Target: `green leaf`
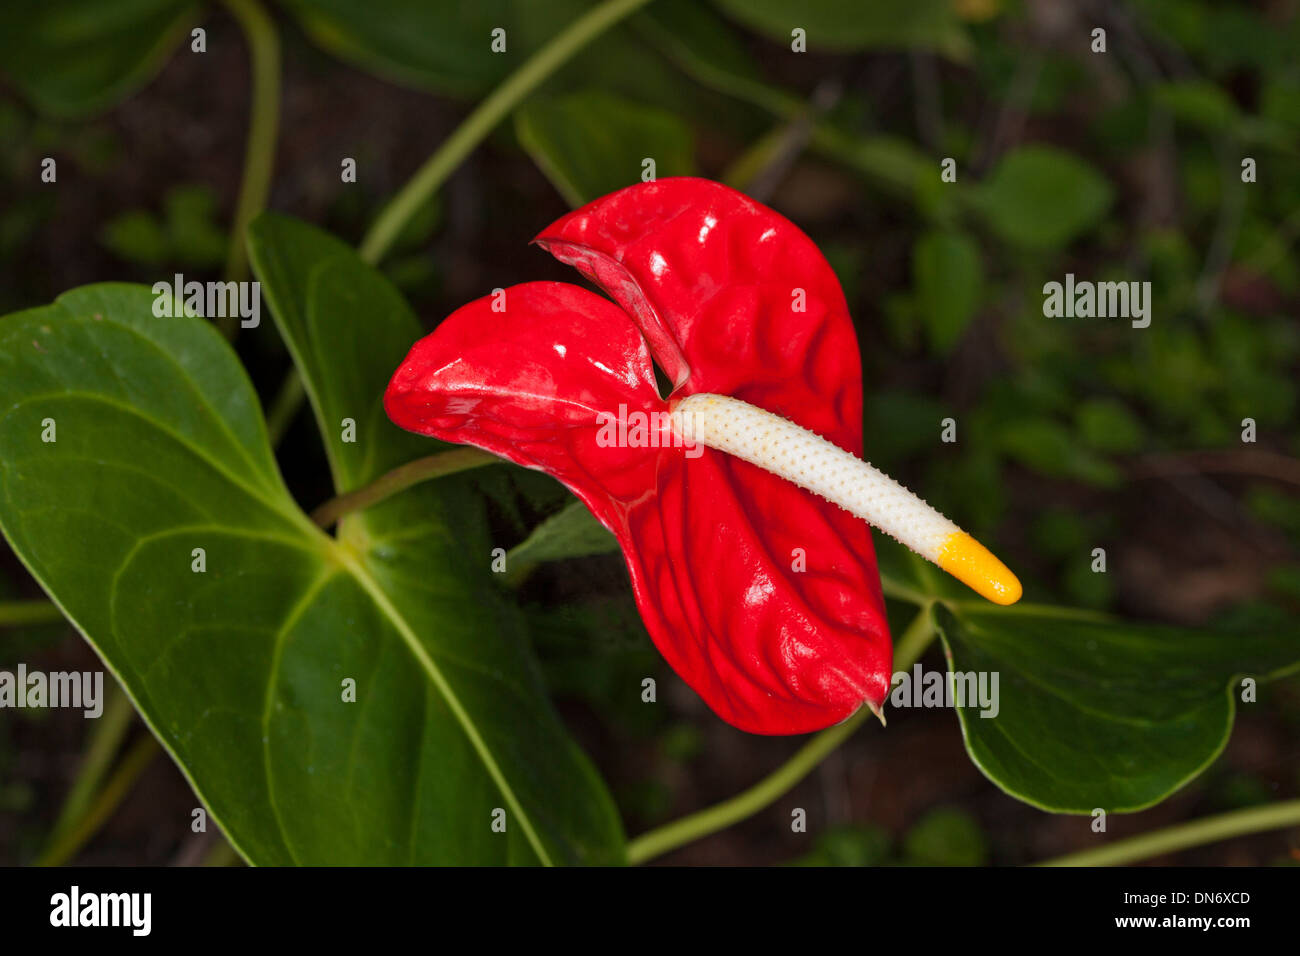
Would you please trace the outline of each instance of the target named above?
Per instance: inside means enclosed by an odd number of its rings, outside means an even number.
[[[1120,473],[1116,466],[1088,450],[1068,428],[1049,418],[1035,417],[1009,421],[1000,426],[998,437],[998,447],[1011,458],[1041,474],[1054,477],[1069,477],[1100,486],[1113,486],[1120,480]]]
[[[123,260],[146,265],[157,265],[165,261],[169,251],[169,241],[166,231],[156,217],[144,210],[131,210],[116,216],[102,227],[99,238],[102,245]]]
[[[482,98],[522,66],[526,60],[595,5],[595,0],[476,0],[472,4],[450,0],[371,0],[361,5],[352,0],[281,0],[319,46],[364,70],[414,88],[466,99]],[[643,100],[688,107],[689,86],[620,24],[603,33],[587,50],[580,50],[547,84],[550,89],[592,85]]]
[[[758,102],[787,97],[794,108],[800,104],[797,99],[765,85],[761,75],[736,31],[708,7],[693,0],[656,0],[632,20],[634,27],[690,75],[695,76],[742,99]]]
[[[292,500],[276,468],[253,389],[231,349],[208,322],[192,317],[157,318],[145,287],[99,284],[65,293],[53,304],[0,320],[0,526],[25,565],[102,657],[236,847],[253,863],[365,864],[617,861],[621,856],[618,818],[604,789],[551,710],[513,617],[464,557],[486,546],[486,531],[470,506],[441,489],[414,490],[359,516],[337,542],[312,525]],[[330,337],[337,280],[313,269],[314,332]],[[346,376],[368,366],[343,340],[335,363]],[[344,475],[363,475],[365,464],[339,458]],[[492,832],[495,809],[505,810],[506,833]],[[358,321],[381,322],[382,311],[357,313]],[[355,681],[355,703],[345,700],[348,679]],[[364,281],[335,261],[343,279]],[[42,441],[53,419],[56,441]],[[392,336],[372,327],[375,342]]]
[[[1091,166],[1069,153],[1051,147],[1025,146],[1008,153],[998,164],[986,181],[974,188],[969,201],[996,236],[1012,244],[1035,248],[1054,248],[1066,245],[1099,222],[1111,204],[1113,191],[1108,181]]]
[[[393,373],[424,330],[403,297],[383,275],[363,262],[352,248],[326,232],[288,217],[265,212],[250,225],[248,237],[250,259],[315,410],[337,492],[352,491],[399,465],[447,446],[401,430],[389,420],[382,406],[382,395]],[[345,432],[347,420],[355,424],[351,442]]]
[[[843,51],[892,47],[932,50],[960,59],[969,54],[970,46],[955,14],[951,0],[875,0],[871,4],[857,0],[806,0],[792,7],[788,0],[715,0],[716,4],[734,19],[789,46],[794,28],[806,29],[808,50]]]
[[[670,112],[641,105],[592,89],[555,99],[534,99],[516,111],[516,130],[520,143],[572,207],[577,206],[641,180],[644,159],[653,159],[657,178],[694,175],[693,138],[690,128]]]
[[[1211,133],[1222,133],[1231,129],[1240,119],[1240,112],[1231,97],[1216,84],[1206,81],[1185,80],[1158,84],[1152,89],[1152,96],[1155,103],[1167,110],[1178,120]]]
[[[648,636],[629,589],[606,596],[569,601],[553,607],[529,605],[526,610],[532,641],[541,660],[547,682],[557,696],[585,701],[609,728],[642,738],[668,720],[663,708],[648,707],[641,701],[640,688],[647,675],[661,679],[667,667]]]
[[[225,259],[227,239],[224,231],[218,224],[217,197],[211,188],[202,184],[176,186],[168,191],[165,200],[165,211],[167,227],[177,261],[190,266],[217,266]]]
[[[888,860],[891,842],[888,832],[880,827],[872,825],[840,825],[829,829],[817,837],[814,849],[804,856],[791,861],[788,865],[805,867],[864,867],[882,865]]]
[[[939,434],[942,421],[950,412],[949,408],[937,400],[926,395],[907,391],[882,389],[873,391],[867,396],[864,412],[865,447],[871,461],[888,471],[901,464],[903,460],[920,452],[933,449],[935,435]]]
[[[1102,453],[1128,454],[1140,450],[1145,438],[1143,427],[1135,415],[1122,403],[1114,399],[1099,398],[1083,400],[1078,406],[1075,413],[1076,424],[1082,441],[1088,446]]]
[[[1242,676],[1275,677],[1300,666],[1300,653],[1293,636],[1281,632],[1247,635],[1140,624],[1066,609],[1026,606],[1003,608],[961,603],[956,614],[945,605],[935,605],[935,620],[948,655],[950,673],[998,673],[997,716],[982,717],[979,703],[956,707],[968,754],[980,769],[1006,793],[1049,812],[1136,811],[1159,802],[1200,774],[1222,752],[1231,729]]]
[[[118,0],[108,3],[97,0],[15,0],[0,7],[0,66],[15,86],[42,111],[61,117],[78,117],[110,107],[150,79],[172,53],[195,20],[197,5],[191,0]]]
[[[964,811],[955,807],[940,807],[928,813],[910,829],[903,841],[904,862],[910,865],[931,866],[971,867],[987,865],[989,852],[988,842],[977,821]]]
[[[947,354],[956,343],[973,317],[979,304],[983,281],[982,265],[978,248],[970,237],[956,231],[936,230],[922,235],[913,247],[913,270],[917,298],[931,343],[940,354]]]
[[[509,563],[532,563],[607,553],[619,550],[617,540],[591,513],[580,501],[574,501],[538,525],[526,539],[509,552]]]
[[[806,104],[798,97],[765,82],[736,30],[698,0],[656,0],[631,20],[632,27],[680,70],[703,87],[756,106],[780,117],[793,118],[806,110]]]
[[[810,143],[824,155],[880,183],[893,192],[911,200],[922,191],[925,177],[934,173],[934,163],[906,139],[890,135],[860,136],[843,132],[830,124],[823,122],[815,125]]]
[[[530,38],[526,44],[524,29],[507,30],[507,53],[492,53],[492,30],[518,25],[516,13],[527,14],[531,5],[507,0],[484,0],[470,4],[417,0],[372,0],[364,5],[347,0],[280,0],[296,16],[309,36],[324,49],[366,70],[404,84],[465,97],[475,97],[490,90],[535,47]]]
[[[194,267],[212,267],[222,262],[226,253],[225,233],[215,225],[216,197],[210,188],[201,185],[177,186],[168,191],[165,200],[165,223],[146,210],[132,210],[115,217],[101,229],[100,242],[123,260],[149,265],[171,262]]]
[[[691,0],[657,0],[633,20],[634,27],[686,74],[707,88],[758,107],[789,122],[809,114],[806,101],[764,81],[732,29],[707,8]],[[906,139],[885,135],[862,136],[856,131],[861,124],[844,125],[829,117],[814,121],[809,144],[813,151],[856,171],[909,200],[919,192],[929,190],[927,176],[937,181],[932,160]],[[950,183],[943,191],[945,196],[957,190]],[[932,196],[927,192],[931,205],[936,205]]]

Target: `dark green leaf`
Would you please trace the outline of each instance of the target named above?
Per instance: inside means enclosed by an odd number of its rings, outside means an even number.
[[[352,248],[326,232],[285,216],[267,212],[254,221],[249,230],[249,256],[280,330],[301,373],[323,437],[337,492],[351,491],[399,465],[447,446],[403,431],[390,422],[382,407],[382,394],[394,371],[423,331],[401,294],[379,272],[363,263]],[[355,424],[352,442],[344,439],[347,420]]]
[[[969,51],[969,42],[961,29],[950,0],[877,0],[868,4],[857,0],[806,0],[794,6],[786,0],[715,0],[716,4],[738,21],[788,46],[794,28],[806,29],[808,50],[842,51],[886,47],[897,47],[932,50],[956,57],[964,57]]]
[[[1029,247],[1052,248],[1065,245],[1099,222],[1111,204],[1112,189],[1108,181],[1091,166],[1069,153],[1046,146],[1026,146],[1012,151],[1000,161],[987,180],[976,187],[971,196],[972,205],[998,237],[1008,242]]]
[[[937,230],[926,233],[918,239],[913,249],[913,271],[918,305],[931,343],[940,354],[946,354],[956,343],[973,317],[979,304],[983,281],[982,265],[978,248],[970,237],[955,231]]]
[[[577,206],[641,180],[646,158],[654,161],[656,177],[682,176],[694,174],[693,139],[690,129],[673,114],[593,90],[568,95],[558,99],[534,99],[516,112],[516,130],[520,143],[570,204]]]
[[[632,20],[636,29],[693,79],[709,88],[757,105],[781,115],[790,115],[803,108],[798,98],[764,82],[735,30],[706,6],[694,0],[656,0]]]
[[[789,865],[795,866],[836,867],[863,867],[880,865],[886,862],[890,850],[891,842],[888,832],[882,828],[870,825],[845,825],[831,828],[818,836],[813,850],[804,856],[792,861]]]
[[[998,437],[998,447],[1010,457],[1038,473],[1054,477],[1069,477],[1100,486],[1111,486],[1118,482],[1120,473],[1114,465],[1083,447],[1070,430],[1052,419],[1035,417],[1014,420],[1001,425]]]
[[[517,3],[512,0],[482,0],[471,4],[431,0],[372,0],[362,5],[349,0],[281,0],[320,46],[366,70],[406,84],[465,97],[479,96],[492,88],[536,48],[537,37],[531,28],[538,24],[539,4]],[[493,53],[491,47],[493,29],[507,29],[505,53]],[[551,25],[555,28],[565,25],[562,20]]]
[[[618,543],[612,534],[602,525],[580,501],[574,501],[558,512],[539,524],[526,539],[509,552],[509,563],[531,563],[600,554],[618,550]]]
[[[168,235],[156,217],[143,210],[132,210],[115,217],[103,226],[100,233],[100,242],[114,254],[125,261],[148,265],[157,265],[165,261],[169,250]]]
[[[827,123],[820,123],[815,126],[810,144],[826,156],[882,184],[894,192],[910,200],[921,190],[926,176],[938,177],[937,166],[910,142],[903,138],[890,135],[859,136],[845,133]],[[945,186],[952,190],[956,186]]]
[[[319,46],[364,70],[411,87],[468,99],[484,97],[525,63],[529,57],[595,5],[594,0],[476,0],[472,4],[450,0],[370,0],[362,5],[352,0],[281,0]],[[598,37],[586,50],[578,50],[547,84],[548,89],[568,89],[590,84],[644,101],[689,109],[689,87],[651,50],[637,40],[623,24],[617,24]]]
[[[932,449],[942,427],[942,420],[950,414],[950,409],[939,401],[926,395],[906,391],[881,389],[870,393],[866,398],[864,413],[865,447],[868,459],[889,473],[905,459],[922,451]]]
[[[230,348],[204,319],[154,317],[148,288],[103,284],[68,292],[53,304],[0,320],[0,526],[27,567],[104,659],[238,849],[255,863],[449,863],[615,861],[621,856],[618,817],[601,783],[552,713],[513,618],[464,557],[487,545],[481,521],[451,492],[414,489],[384,507],[349,517],[337,541],[313,526],[291,499],[275,466],[254,392]],[[280,290],[279,301],[311,297],[307,328],[323,343],[344,332],[334,321],[381,322],[384,308],[342,316],[335,305],[351,303],[332,275],[376,293],[379,287],[335,257],[330,270],[308,269],[309,283]],[[375,383],[342,387],[327,373],[310,384],[333,402],[364,398]],[[345,378],[368,371],[373,356],[344,342],[333,364]],[[363,475],[381,459],[378,444],[367,442],[370,457],[334,456],[345,479]],[[506,833],[490,828],[495,808],[506,811]],[[387,344],[393,334],[372,326],[370,340]],[[42,441],[48,418],[57,424],[56,442]],[[344,700],[347,679],[355,680],[356,703]],[[196,548],[204,549],[204,570],[195,571]]]
[[[949,672],[998,674],[997,716],[982,717],[979,703],[957,707],[968,753],[983,772],[1006,793],[1051,812],[1135,811],[1158,803],[1203,771],[1225,746],[1241,690],[1239,676],[1272,677],[1300,666],[1300,652],[1293,635],[1277,632],[1250,635],[1139,624],[1065,609],[1024,606],[1004,609],[962,603],[957,613],[936,604],[935,619],[949,656]]]
[[[1087,446],[1100,452],[1123,454],[1137,452],[1143,444],[1144,432],[1140,422],[1124,404],[1115,399],[1087,399],[1079,403],[1075,413],[1076,422],[1081,439]]]
[[[927,813],[906,835],[903,842],[904,862],[911,865],[964,867],[985,866],[988,861],[988,842],[977,821],[964,811],[955,807],[941,807]]]
[[[1207,81],[1185,80],[1160,84],[1153,88],[1152,95],[1156,104],[1170,111],[1176,119],[1211,133],[1221,133],[1227,131],[1241,118],[1235,103],[1221,87]]]
[[[14,0],[0,7],[0,69],[40,110],[62,117],[75,117],[102,110],[116,103],[153,76],[187,33],[196,16],[197,5],[191,0]]]
[[[132,210],[115,217],[102,228],[100,241],[116,255],[127,261],[150,265],[168,262],[194,267],[212,267],[222,262],[226,253],[226,235],[215,223],[216,197],[208,186],[178,186],[168,191],[165,201],[165,222],[145,210]]]

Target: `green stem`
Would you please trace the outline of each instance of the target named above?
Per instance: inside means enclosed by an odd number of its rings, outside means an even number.
[[[503,461],[493,454],[471,447],[465,447],[420,458],[391,470],[363,487],[331,499],[313,511],[311,518],[320,528],[329,528],[344,515],[370,507],[408,488],[424,481]]]
[[[14,627],[55,622],[62,619],[62,614],[58,607],[48,600],[33,600],[28,601],[0,602],[0,627]]]
[[[815,735],[783,765],[756,785],[725,801],[648,832],[630,841],[627,848],[628,863],[636,865],[730,826],[759,812],[794,787],[828,755],[852,735],[872,712],[864,706],[847,720]],[[936,635],[928,605],[921,608],[896,645],[895,670],[907,670],[912,666]]]
[[[59,816],[51,830],[47,846],[51,846],[58,842],[86,812],[131,725],[135,712],[130,700],[114,681],[109,687],[109,696],[100,719],[95,722],[77,777],[63,804]]]
[[[894,672],[908,670],[919,660],[938,634],[933,621],[932,602],[927,602],[921,606],[916,615],[895,644],[894,653]]]
[[[266,424],[269,440],[273,449],[278,447],[298,411],[305,396],[304,383],[296,368],[291,367],[284,379],[266,414]]]
[[[1237,810],[1125,839],[1094,849],[1070,854],[1043,862],[1039,866],[1101,866],[1122,865],[1160,855],[1262,831],[1300,826],[1300,799]]]
[[[239,25],[249,47],[252,89],[249,128],[241,186],[231,230],[225,273],[226,279],[238,281],[246,278],[248,266],[245,236],[248,225],[265,206],[269,193],[278,131],[280,88],[280,57],[279,42],[274,23],[257,0],[223,0]],[[236,327],[234,317],[227,317],[223,322],[223,331],[231,335]]]
[[[800,120],[792,120],[776,125],[748,148],[723,171],[720,181],[739,191],[745,191],[751,183],[760,178],[763,172],[780,158],[790,137],[790,130],[797,125]]]
[[[161,749],[152,734],[144,734],[129,750],[84,816],[46,849],[36,861],[36,866],[59,866],[71,859],[95,834],[110,817],[130,791],[136,781]]]
[[[882,591],[885,597],[903,601],[924,607],[931,603],[932,598],[924,593],[904,584],[899,580],[883,572],[879,572],[882,584]]]
[[[359,250],[361,257],[372,265],[379,262],[389,249],[408,220],[424,205],[466,156],[530,93],[591,40],[650,1],[648,0],[607,0],[574,21],[539,50],[489,95],[456,129],[381,213],[363,240]]]

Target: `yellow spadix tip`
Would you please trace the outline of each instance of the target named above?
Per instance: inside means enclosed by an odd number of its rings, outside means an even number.
[[[968,534],[960,531],[952,534],[943,542],[936,564],[942,569],[964,583],[985,598],[999,605],[1011,605],[1022,597],[1022,587],[1016,576],[986,548]]]

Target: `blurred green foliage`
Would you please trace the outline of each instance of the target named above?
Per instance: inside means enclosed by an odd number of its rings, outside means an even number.
[[[906,831],[900,841],[895,842],[885,829],[872,825],[842,825],[831,827],[816,836],[813,850],[790,863],[796,866],[820,866],[857,867],[894,865],[970,867],[988,865],[990,855],[988,839],[977,821],[967,812],[957,807],[940,806],[930,810]]]

